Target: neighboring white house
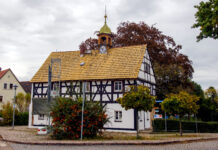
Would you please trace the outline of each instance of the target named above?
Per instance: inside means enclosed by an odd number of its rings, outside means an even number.
[[[18,86],[16,90],[16,93],[20,93],[19,92],[26,94],[25,90],[23,88],[18,80],[14,74],[11,70],[12,69],[1,70],[1,67],[0,70],[0,111],[2,108],[2,104],[4,103],[11,102],[12,104],[15,95],[15,91],[13,86],[16,85]]]
[[[105,23],[98,35],[98,44],[99,48],[95,50],[88,50],[84,52],[78,51],[52,52],[31,80],[32,84],[32,98],[29,110],[29,127],[34,126],[45,125],[49,123],[45,112],[38,107],[45,107],[41,102],[47,98],[48,84],[48,68],[51,64],[51,60],[61,60],[61,63],[52,64],[52,72],[55,77],[52,80],[52,89],[60,89],[59,92],[60,96],[76,98],[82,95],[82,85],[85,81],[86,85],[85,95],[88,101],[99,101],[105,108],[107,113],[110,118],[110,122],[103,127],[108,130],[127,131],[136,131],[136,111],[132,109],[127,111],[116,102],[117,97],[122,97],[124,93],[128,89],[130,85],[144,85],[150,88],[152,95],[155,95],[155,79],[153,69],[150,60],[146,45],[133,46],[113,48],[111,29],[107,25],[105,19]],[[139,114],[139,129],[142,130],[151,128],[151,118],[152,116],[150,112],[145,112],[141,111]]]

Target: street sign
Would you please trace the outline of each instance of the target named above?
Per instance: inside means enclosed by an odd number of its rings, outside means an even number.
[[[51,96],[54,97],[58,96],[58,91],[56,90],[52,90],[51,92]]]

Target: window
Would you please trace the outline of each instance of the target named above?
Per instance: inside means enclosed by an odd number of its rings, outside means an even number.
[[[122,111],[115,111],[115,120],[113,121],[118,122],[122,122]]]
[[[146,64],[145,62],[144,67],[145,72],[149,73],[150,75],[150,66],[147,62]]]
[[[10,89],[13,89],[13,84],[10,84]]]
[[[4,101],[3,100],[3,96],[0,96],[0,102]]]
[[[7,89],[7,83],[4,83],[4,89]]]
[[[114,91],[122,91],[122,82],[120,81],[115,81],[114,86]]]
[[[86,82],[85,92],[86,90],[86,92],[90,92],[90,82]]]
[[[38,120],[44,120],[44,114],[39,114],[38,116]]]

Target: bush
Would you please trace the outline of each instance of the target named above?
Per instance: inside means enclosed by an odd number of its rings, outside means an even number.
[[[28,125],[28,112],[17,112],[19,113],[15,114],[15,125]]]
[[[13,114],[13,107],[11,103],[9,102],[5,103],[7,104],[3,104],[2,109],[3,107],[2,112],[2,116],[4,120],[3,123],[6,125],[11,125],[12,124]],[[17,109],[15,109],[15,114],[18,113]]]
[[[218,133],[218,122],[199,122],[199,121],[197,122],[198,132],[205,133]],[[152,122],[153,128],[153,132],[160,132],[165,131],[165,120],[163,119],[156,119]],[[182,121],[182,129],[186,132],[196,132],[196,122],[192,121]],[[179,131],[179,120],[167,120],[167,131]]]
[[[3,108],[1,113],[2,113],[3,122],[0,125],[0,126],[5,125],[12,125],[13,117],[13,107],[11,103],[9,102],[5,104],[3,104]],[[28,125],[28,112],[18,112],[17,108],[16,110],[15,108],[15,120],[14,124],[17,125]]]
[[[0,117],[2,117],[2,111],[0,109]]]
[[[52,125],[53,129],[52,136],[57,139],[77,139],[80,137],[81,125],[81,118],[82,110],[81,112],[82,105],[82,101],[81,99],[75,100],[63,98],[58,98],[57,100],[56,98],[56,103],[52,106],[51,111],[51,115],[53,119],[52,121]],[[97,136],[97,135],[103,127],[104,125],[108,120],[104,110],[103,109],[98,102],[85,102],[84,112],[83,133],[83,137],[85,138],[89,138]]]

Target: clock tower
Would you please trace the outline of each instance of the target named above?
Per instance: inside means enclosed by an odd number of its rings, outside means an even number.
[[[104,25],[100,30],[98,36],[98,44],[100,53],[104,54],[107,53],[107,49],[111,48],[112,46],[112,34],[110,29],[107,24],[107,17],[106,12],[104,17],[105,19]]]

